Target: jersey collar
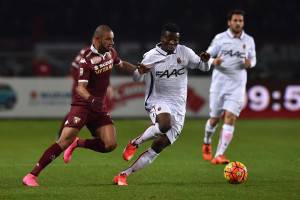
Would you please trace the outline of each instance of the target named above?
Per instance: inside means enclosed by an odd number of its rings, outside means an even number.
[[[103,56],[103,54],[99,53],[97,49],[93,46],[93,43],[90,47],[90,48],[92,52],[101,56]],[[104,55],[105,55],[105,54],[104,53]]]
[[[234,38],[236,38],[233,34],[229,28],[227,30],[227,35],[228,33],[229,37]],[[240,37],[239,38],[239,39],[243,39],[245,34],[243,30],[242,33]]]

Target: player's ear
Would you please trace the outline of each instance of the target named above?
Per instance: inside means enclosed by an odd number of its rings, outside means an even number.
[[[228,27],[230,26],[230,20],[227,21]]]

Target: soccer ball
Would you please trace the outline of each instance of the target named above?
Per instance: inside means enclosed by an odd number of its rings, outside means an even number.
[[[247,180],[248,174],[248,172],[246,166],[240,162],[236,161],[232,162],[231,162],[225,166],[224,171],[224,176],[226,180],[228,180],[229,183],[234,184],[238,184],[242,183]]]

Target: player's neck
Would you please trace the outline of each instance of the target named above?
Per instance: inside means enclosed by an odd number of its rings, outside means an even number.
[[[97,49],[98,53],[103,54],[104,54],[109,51],[107,49],[103,47],[99,47],[99,49]]]
[[[236,32],[231,29],[230,30],[230,31],[234,37],[235,38],[240,38],[242,34],[242,31],[238,32]]]

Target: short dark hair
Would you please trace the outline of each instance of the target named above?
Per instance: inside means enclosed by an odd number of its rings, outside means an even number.
[[[167,31],[175,33],[179,33],[180,31],[180,29],[178,25],[174,23],[167,23],[163,25],[161,31],[161,35],[162,35]]]
[[[103,33],[104,32],[108,31],[112,31],[112,29],[107,25],[99,25],[94,32],[93,37],[102,37]]]
[[[227,20],[231,20],[233,15],[243,15],[241,16],[245,17],[245,11],[238,9],[234,9],[236,10],[230,10],[232,11],[228,12],[227,16]]]

